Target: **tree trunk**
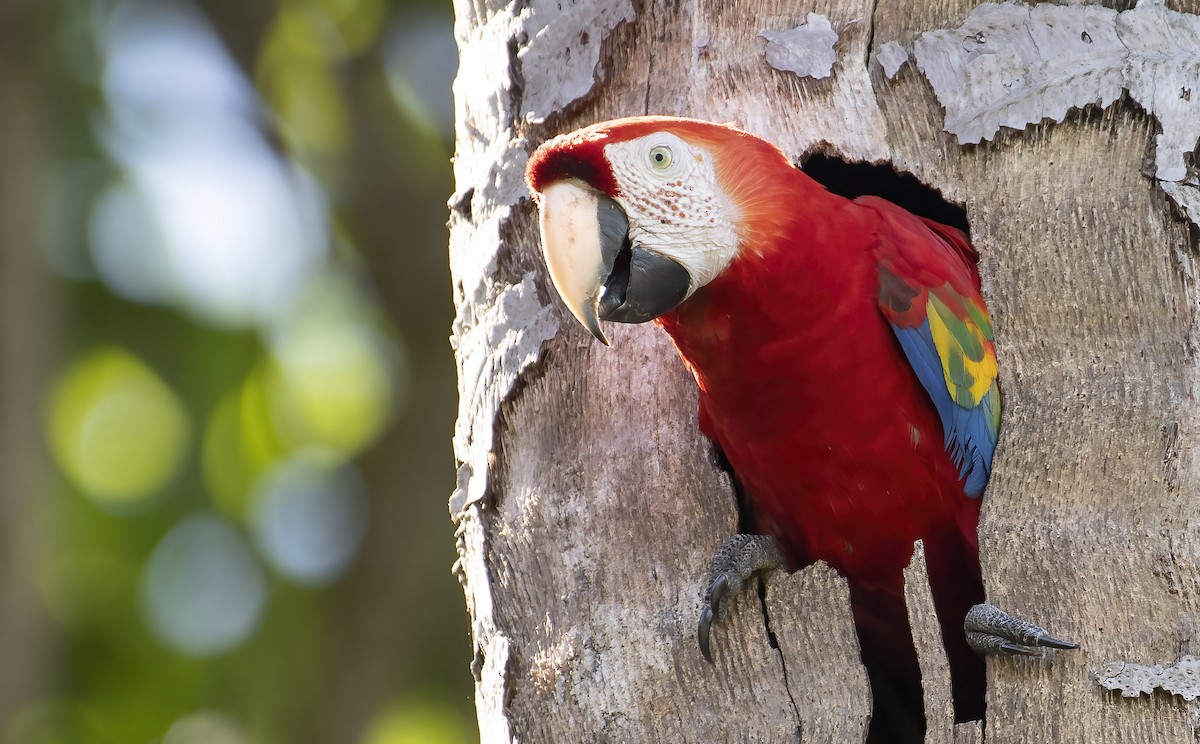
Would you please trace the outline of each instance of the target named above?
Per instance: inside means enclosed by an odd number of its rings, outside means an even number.
[[[987,741],[1176,742],[1200,736],[1191,663],[1180,656],[1198,651],[1200,431],[1196,269],[1200,191],[1191,165],[1200,119],[1200,31],[1196,3],[1106,10],[1095,6],[980,6],[973,2],[756,2],[585,0],[506,5],[458,0],[458,136],[450,246],[458,317],[454,331],[462,395],[455,447],[461,482],[450,503],[459,535],[459,571],[472,619],[477,708],[484,741],[862,741],[871,706],[842,580],[822,564],[769,579],[764,601],[747,591],[717,633],[715,667],[701,660],[694,635],[710,556],[738,524],[731,487],[697,428],[695,385],[657,327],[611,327],[612,349],[598,346],[558,305],[540,258],[534,209],[520,180],[526,157],[545,138],[598,120],[645,113],[685,115],[735,124],[776,143],[798,162],[817,151],[909,171],[966,209],[996,330],[1006,413],[980,532],[988,599],[1082,644],[1080,651],[989,663]],[[947,669],[921,560],[908,571],[910,614],[922,663],[930,741],[983,741],[982,726],[952,724]]]
[[[59,336],[53,289],[42,274],[36,225],[44,154],[40,134],[45,122],[41,108],[42,56],[36,44],[46,35],[34,32],[42,18],[34,2],[21,1],[0,6],[0,143],[0,643],[4,648],[4,673],[0,675],[0,728],[8,725],[16,714],[45,692],[50,678],[47,620],[37,600],[31,578],[37,573],[31,566],[38,529],[34,516],[34,496],[45,474],[40,437],[39,404],[54,338]]]

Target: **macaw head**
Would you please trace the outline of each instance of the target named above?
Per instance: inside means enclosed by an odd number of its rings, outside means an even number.
[[[557,137],[541,145],[529,159],[526,178],[540,209],[542,249],[555,287],[572,314],[601,342],[609,344],[597,321],[641,323],[666,314],[714,279],[744,253],[761,251],[784,221],[772,199],[796,169],[774,145],[730,127],[696,120],[665,117],[637,117],[604,122]]]

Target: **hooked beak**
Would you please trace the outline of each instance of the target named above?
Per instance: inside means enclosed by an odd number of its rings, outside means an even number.
[[[690,290],[691,276],[684,267],[672,260],[631,243],[628,234],[628,221],[625,212],[613,199],[574,178],[551,183],[540,193],[540,223],[542,244],[552,281],[567,307],[585,328],[606,346],[610,344],[599,325],[599,319],[629,323],[645,322],[671,310],[686,298]]]

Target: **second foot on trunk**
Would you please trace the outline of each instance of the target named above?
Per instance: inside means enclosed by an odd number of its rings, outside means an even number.
[[[979,654],[1035,655],[1040,647],[1067,650],[1078,648],[1078,644],[1051,637],[1046,630],[1037,625],[1009,614],[990,604],[979,604],[972,607],[966,616],[964,626],[968,643]]]
[[[713,623],[720,619],[724,599],[728,594],[740,591],[751,578],[764,572],[783,567],[785,561],[774,539],[765,535],[737,534],[728,540],[713,557],[710,569],[709,587],[699,621],[698,639],[701,652],[705,659],[711,663],[710,631]]]

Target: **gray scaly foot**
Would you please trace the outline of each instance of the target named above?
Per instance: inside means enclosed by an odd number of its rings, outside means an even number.
[[[1008,614],[991,604],[977,604],[967,613],[964,624],[968,643],[978,654],[1035,655],[1039,647],[1070,650],[1078,648],[1078,644],[1053,638],[1043,628]]]
[[[723,600],[731,592],[735,593],[741,590],[751,578],[761,573],[785,566],[785,561],[774,539],[765,535],[737,534],[730,538],[715,554],[711,563],[709,585],[704,606],[699,618],[698,637],[700,649],[705,659],[711,663],[710,632],[713,622],[720,619]]]

